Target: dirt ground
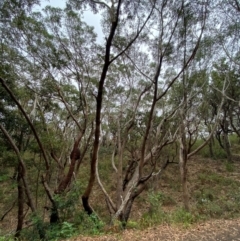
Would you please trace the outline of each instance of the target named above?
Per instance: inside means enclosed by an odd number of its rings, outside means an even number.
[[[117,241],[121,240],[128,241],[143,241],[147,240],[156,241],[203,241],[240,241],[240,219],[235,219],[231,220],[215,220],[197,224],[192,226],[189,228],[180,228],[175,226],[163,225],[158,226],[146,229],[147,230],[126,230],[120,233],[116,233],[102,236],[90,237],[79,236],[74,238],[69,239],[66,241],[97,241],[95,240],[104,241]]]

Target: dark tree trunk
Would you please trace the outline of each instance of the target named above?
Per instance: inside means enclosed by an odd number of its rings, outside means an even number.
[[[102,102],[104,89],[104,85],[110,63],[110,54],[112,43],[118,23],[120,12],[121,0],[119,0],[118,5],[116,11],[116,15],[111,25],[111,29],[107,40],[105,52],[105,56],[104,63],[99,83],[98,88],[98,93],[96,99],[96,107],[95,128],[95,133],[91,163],[90,169],[90,176],[89,180],[88,185],[82,197],[82,201],[85,211],[89,214],[93,213],[93,211],[90,205],[89,204],[89,197],[92,191],[93,186],[95,181],[98,156],[99,144],[100,133],[101,125],[101,118]]]
[[[59,222],[59,217],[58,208],[54,206],[51,208],[50,221],[51,222],[49,223],[54,224]]]
[[[208,145],[209,147],[209,154],[211,158],[214,158],[213,146],[214,142],[213,138],[211,138]]]
[[[17,179],[18,187],[18,220],[17,227],[15,235],[15,238],[19,238],[20,237],[20,233],[22,229],[23,225],[24,217],[24,190],[22,180],[22,168],[20,163],[19,162],[18,169],[18,175]]]
[[[224,120],[223,133],[223,141],[225,152],[226,150],[227,158],[228,162],[232,162],[232,155],[230,145],[228,133],[229,129],[229,122],[226,120]]]

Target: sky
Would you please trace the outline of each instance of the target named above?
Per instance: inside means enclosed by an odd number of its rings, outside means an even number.
[[[94,14],[90,11],[85,11],[84,16],[84,21],[89,25],[94,27],[94,31],[96,32],[98,36],[97,40],[100,41],[102,41],[103,37],[103,33],[102,32],[100,23],[101,19],[101,15],[99,14]],[[40,10],[46,6],[47,5],[49,5],[55,7],[64,8],[66,0],[41,0],[41,6],[36,8],[39,10]]]

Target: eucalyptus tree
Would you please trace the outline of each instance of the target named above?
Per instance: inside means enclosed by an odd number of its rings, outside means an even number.
[[[92,209],[89,205],[88,201],[97,172],[97,164],[100,135],[101,117],[102,110],[105,102],[103,92],[104,88],[107,84],[109,76],[113,67],[112,62],[123,55],[129,59],[131,64],[135,70],[128,78],[139,81],[140,84],[134,85],[141,89],[135,95],[135,102],[132,107],[133,111],[128,111],[125,106],[132,106],[130,102],[131,98],[119,96],[117,104],[119,110],[115,118],[118,124],[115,127],[118,146],[118,166],[115,165],[114,168],[118,176],[117,193],[116,204],[108,194],[99,180],[99,183],[106,197],[113,220],[117,218],[124,224],[128,220],[132,205],[135,199],[144,189],[147,183],[155,173],[156,169],[156,164],[162,148],[175,140],[178,128],[170,130],[168,128],[171,124],[171,119],[176,113],[179,106],[169,109],[164,104],[166,96],[168,92],[183,73],[188,67],[195,56],[198,49],[203,34],[208,2],[198,3],[196,2],[192,3],[192,8],[199,17],[197,21],[185,27],[194,33],[189,38],[192,44],[186,48],[180,42],[185,39],[178,36],[182,27],[181,19],[183,15],[185,4],[191,4],[190,2],[180,1],[156,1],[152,3],[140,2],[136,3],[132,0],[131,4],[119,1],[113,2],[111,7],[99,4],[107,10],[111,18],[104,22],[104,31],[110,28],[110,33],[107,38],[105,59],[101,76],[98,87],[95,127],[95,137],[91,168],[91,175],[87,189],[83,196],[83,201],[85,208],[88,213],[92,213]],[[122,157],[131,137],[133,130],[138,130],[140,124],[142,128],[142,137],[140,134],[136,149],[138,153],[136,158],[126,171],[125,180],[123,177]],[[148,57],[145,57],[144,68],[136,57],[136,51],[140,52],[142,47],[143,56],[146,52]],[[123,10],[125,6],[129,7],[127,14],[123,14]],[[137,11],[144,6],[141,16]],[[89,1],[96,7],[98,6],[96,1]],[[140,8],[130,9],[135,4]],[[185,50],[185,61],[182,63],[183,55]],[[167,75],[168,70],[173,73],[171,76]],[[142,78],[136,78],[136,72]],[[143,118],[138,120],[139,113]],[[119,83],[117,78],[114,83]],[[162,173],[160,168],[157,173]],[[134,25],[134,20],[138,25]],[[128,85],[124,87],[128,90]],[[135,89],[131,87],[131,92]],[[145,83],[141,86],[140,82]],[[149,17],[141,17],[145,15]],[[132,28],[125,28],[129,26]]]
[[[96,36],[93,32],[93,30],[80,20],[79,15],[68,9],[62,10],[49,7],[45,9],[46,14],[44,18],[41,13],[28,12],[19,10],[21,14],[9,14],[8,4],[2,10],[8,9],[7,13],[11,16],[8,20],[6,26],[1,26],[1,28],[6,34],[3,39],[2,47],[11,49],[12,52],[16,52],[18,58],[13,59],[13,55],[8,54],[6,64],[10,63],[13,68],[11,75],[2,75],[1,82],[5,90],[21,111],[26,119],[30,128],[33,132],[45,160],[45,168],[40,169],[42,176],[42,182],[46,192],[53,206],[52,210],[51,221],[58,220],[58,216],[57,205],[55,199],[55,194],[60,194],[66,190],[71,183],[74,172],[80,165],[92,136],[91,111],[89,100],[92,101],[88,94],[94,85],[94,75],[97,71],[92,71],[92,75],[89,74],[89,68],[94,68],[96,62],[92,61],[94,55],[89,54],[94,50],[94,43]],[[12,91],[12,86],[8,84],[10,79],[14,78],[18,85],[28,90],[32,95],[27,100],[25,105],[23,101],[23,95],[16,96]],[[67,165],[65,153],[71,151],[69,143],[74,145],[70,157],[71,161],[68,172],[65,176],[64,174],[65,165]],[[51,158],[56,161],[56,165],[60,173],[56,182],[50,179],[57,178],[50,172],[55,164],[48,160]],[[64,13],[64,26],[67,28],[61,28],[61,23],[62,13]],[[80,156],[79,144],[82,140],[82,153]],[[88,63],[86,57],[84,59],[83,63],[81,54],[90,58]],[[73,144],[73,140],[68,141],[70,136],[75,139]],[[51,190],[58,182],[54,192]],[[7,26],[12,31],[5,31]],[[69,135],[69,128],[74,132]],[[15,11],[11,7],[10,11]]]
[[[216,4],[215,12],[216,11],[220,12],[222,17],[216,16],[216,22],[219,27],[218,30],[218,38],[221,48],[221,49],[225,55],[230,61],[238,66],[239,66],[240,63],[239,58],[239,27],[240,29],[239,22],[239,13],[240,15],[239,1],[237,0],[230,0],[226,1],[218,1],[214,4]]]
[[[190,210],[189,199],[187,174],[188,170],[187,164],[189,159],[206,145],[211,140],[218,123],[221,107],[223,103],[223,95],[220,96],[219,105],[213,118],[215,123],[210,127],[211,131],[209,135],[201,145],[194,150],[193,147],[196,141],[205,130],[202,127],[202,111],[207,104],[207,99],[204,98],[205,94],[209,89],[210,80],[209,73],[209,67],[204,64],[209,59],[202,54],[206,49],[205,41],[208,40],[208,36],[202,32],[207,27],[208,9],[211,5],[211,1],[205,1],[202,5],[197,1],[187,1],[183,3],[182,14],[179,19],[180,27],[178,30],[178,60],[180,65],[185,66],[186,62],[189,58],[189,50],[193,49],[196,44],[194,37],[197,33],[194,31],[201,29],[200,35],[206,35],[202,42],[197,44],[199,48],[199,52],[190,68],[183,68],[183,70],[177,81],[177,85],[171,89],[178,88],[171,94],[173,99],[175,98],[177,102],[174,104],[179,106],[177,117],[179,125],[178,139],[179,143],[179,163],[183,197],[183,202],[184,208],[188,211]],[[221,91],[225,92],[225,83]]]
[[[226,151],[227,158],[230,163],[232,160],[232,155],[230,146],[229,135],[230,133],[234,133],[239,136],[239,80],[239,73],[238,68],[230,62],[225,59],[222,59],[214,65],[214,68],[212,72],[212,84],[214,89],[210,96],[210,102],[215,111],[218,106],[218,102],[222,94],[221,90],[225,81],[228,88],[225,93],[225,99],[223,105],[221,109],[221,120],[218,127],[216,134],[217,139],[221,147]]]
[[[225,118],[228,119],[228,122],[231,122],[233,115],[236,123],[237,115],[237,106],[238,98],[236,92],[235,94],[236,89],[232,93],[231,89],[235,87],[232,86],[237,85],[236,79],[238,74],[237,71],[240,63],[239,58],[239,32],[240,28],[239,21],[239,16],[240,12],[239,5],[239,1],[235,0],[229,0],[224,2],[218,1],[216,7],[216,11],[219,11],[223,17],[219,18],[216,17],[216,23],[221,27],[218,30],[218,38],[220,45],[221,51],[223,52],[222,57],[215,62],[214,74],[215,78],[227,78],[229,83],[229,90],[226,97],[226,101],[225,106],[229,102],[229,106],[235,105],[234,112],[236,113],[232,115],[232,111],[229,111],[229,116]],[[237,130],[234,125],[232,127],[235,132],[239,134]],[[219,70],[219,74],[215,73]],[[231,154],[229,152],[228,156]]]
[[[5,7],[7,22],[1,28],[4,32],[2,46],[14,52],[18,58],[13,58],[14,55],[7,54],[6,67],[11,61],[12,73],[1,77],[1,83],[13,101],[21,111],[27,121],[28,129],[32,131],[38,145],[39,161],[42,156],[45,163],[40,165],[39,171],[42,175],[42,184],[51,203],[51,222],[57,222],[59,218],[57,198],[70,189],[74,174],[79,168],[85,154],[91,148],[91,158],[88,184],[82,196],[83,207],[88,214],[94,213],[89,201],[96,177],[106,198],[112,221],[118,219],[125,225],[129,217],[134,200],[140,195],[153,176],[160,175],[168,162],[161,155],[161,150],[178,139],[181,145],[179,154],[184,186],[186,182],[186,166],[188,158],[200,150],[191,151],[192,146],[200,131],[199,110],[196,103],[205,104],[200,102],[204,84],[204,77],[198,78],[199,74],[204,76],[205,72],[198,69],[189,69],[202,43],[209,4],[208,0],[198,1],[140,0],[127,1],[119,0],[104,1],[86,0],[68,0],[65,9],[55,8],[48,6],[42,12],[20,11],[20,14],[15,14],[14,9]],[[116,177],[116,191],[114,200],[106,189],[98,171],[98,160],[102,160],[99,150],[104,143],[104,134],[113,144],[113,153],[112,164]],[[82,21],[83,13],[87,8],[102,15],[102,28],[105,39],[98,43],[93,28]],[[18,96],[11,85],[11,78],[29,94],[24,102],[24,96]],[[175,89],[178,100],[172,103],[169,100]],[[130,162],[126,163],[126,155],[130,155]],[[175,117],[180,117],[178,123]],[[70,153],[70,163],[67,162]]]
[[[90,215],[93,211],[89,203],[89,198],[94,184],[98,161],[99,144],[101,129],[102,110],[104,89],[106,81],[108,77],[108,72],[113,62],[126,52],[136,41],[150,18],[155,3],[150,4],[150,6],[145,12],[145,7],[149,6],[146,2],[132,1],[112,1],[106,2],[84,1],[80,4],[76,1],[69,1],[74,5],[81,8],[86,4],[88,4],[96,11],[102,8],[104,12],[103,31],[106,35],[106,41],[104,49],[102,68],[97,86],[96,102],[95,127],[94,141],[91,162],[91,171],[88,185],[82,197],[83,205],[86,210]],[[136,22],[138,24],[138,28],[132,30],[130,25]],[[128,38],[124,38],[126,34],[128,34]],[[122,40],[120,48],[119,47],[120,40]]]
[[[1,51],[1,71],[0,75],[1,87],[1,130],[5,137],[16,154],[18,162],[15,169],[17,170],[16,177],[18,185],[18,223],[15,237],[18,237],[23,226],[25,207],[24,203],[25,201],[36,216],[36,209],[28,183],[27,168],[24,162],[23,155],[32,139],[30,132],[31,127],[23,120],[21,111],[16,108],[16,103],[20,106],[28,111],[30,110],[29,105],[29,101],[33,95],[30,91],[27,91],[24,85],[19,80],[25,75],[23,74],[29,66],[29,61],[21,53],[12,40],[14,39],[8,28],[11,24],[25,15],[37,1],[20,1],[22,2],[14,1],[4,1],[1,6]],[[40,226],[38,230],[41,238],[45,238]],[[3,162],[5,161],[5,157],[3,157]],[[17,99],[21,100],[21,104]],[[26,201],[24,196],[26,193]]]

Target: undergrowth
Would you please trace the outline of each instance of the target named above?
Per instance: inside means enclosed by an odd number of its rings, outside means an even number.
[[[204,220],[208,220],[214,218],[232,218],[240,216],[240,182],[237,178],[233,178],[238,170],[237,164],[227,162],[224,158],[224,150],[217,148],[214,151],[215,157],[221,157],[220,160],[212,160],[201,158],[194,163],[194,167],[198,168],[197,174],[189,177],[191,184],[190,197],[191,195],[191,212],[185,211],[181,205],[181,186],[179,180],[179,171],[177,165],[171,165],[171,169],[167,169],[166,175],[158,181],[165,184],[164,188],[160,187],[155,191],[149,190],[139,197],[136,201],[136,207],[143,213],[137,217],[133,216],[127,223],[127,228],[132,229],[142,229],[160,224],[182,225],[184,227],[188,227],[192,224]],[[105,218],[102,220],[98,217],[94,215],[89,216],[83,211],[79,209],[79,201],[81,197],[82,188],[87,180],[81,178],[81,182],[77,180],[70,192],[60,196],[55,195],[55,200],[61,215],[59,223],[53,225],[48,223],[46,219],[43,223],[42,218],[33,217],[31,218],[29,227],[24,229],[21,235],[23,241],[28,240],[35,241],[39,241],[39,227],[44,233],[46,240],[51,241],[66,239],[73,236],[82,235],[100,235],[111,230],[114,232],[120,229],[120,225],[116,224],[116,230],[115,227],[107,229],[106,227],[109,216],[103,203],[96,201],[93,205],[99,216]],[[104,181],[108,190],[113,190],[114,183],[110,174],[111,162],[101,162],[100,169],[100,173],[101,177],[108,177]],[[0,183],[9,182],[9,173],[5,171],[1,173]],[[13,241],[14,239],[11,235],[7,236],[3,234],[0,229],[0,241]],[[207,146],[201,153],[202,156],[209,156]],[[5,197],[4,192],[0,190],[0,196]],[[13,181],[14,189],[16,185]],[[139,207],[144,207],[141,211]],[[82,171],[87,172],[84,168]]]

